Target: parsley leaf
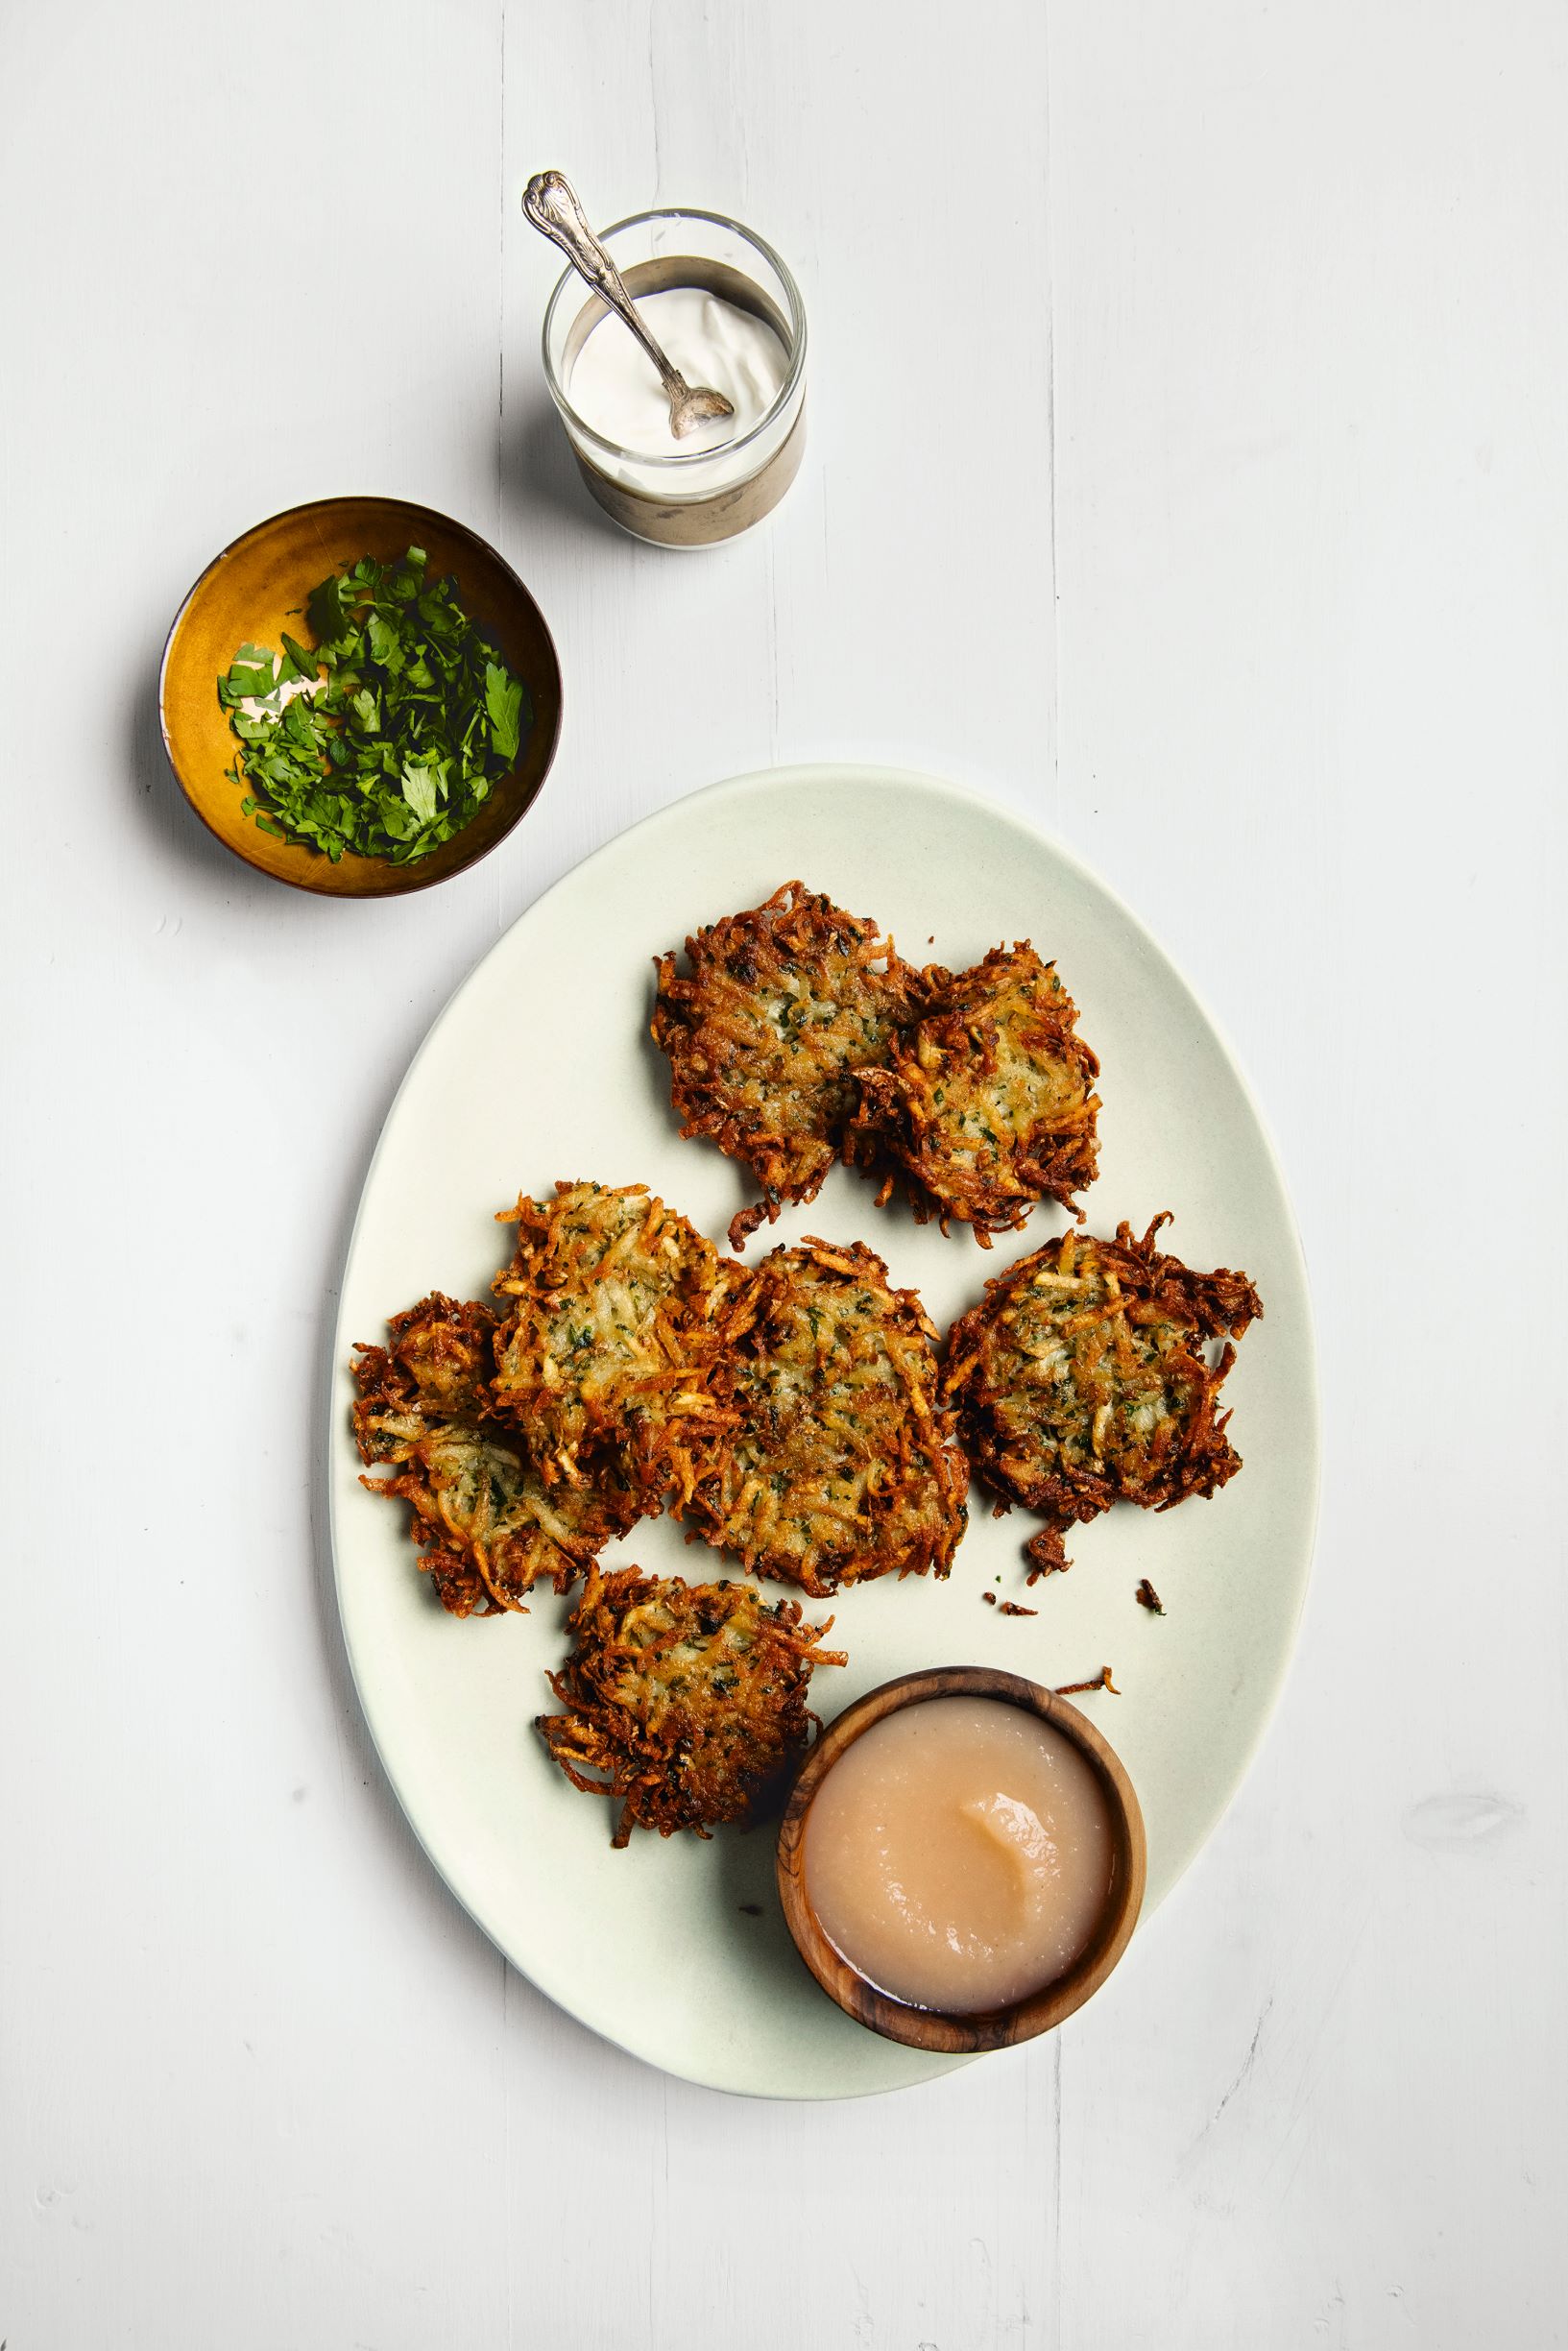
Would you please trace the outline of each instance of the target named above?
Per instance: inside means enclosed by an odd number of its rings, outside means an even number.
[[[286,630],[280,633],[283,651],[287,661],[292,664],[298,675],[303,680],[313,680],[318,674],[319,665],[317,657],[305,649]]]
[[[336,574],[320,583],[307,598],[306,613],[308,624],[322,644],[333,644],[349,633],[350,607],[344,592],[349,583]]]
[[[491,739],[495,754],[509,764],[516,759],[519,749],[523,691],[521,683],[501,667],[487,663],[485,686],[486,707],[489,718]]]
[[[265,648],[246,643],[239,648],[228,673],[219,683],[220,699],[229,707],[247,698],[264,697],[274,690],[276,665],[275,656]]]
[[[435,781],[430,768],[404,764],[402,780],[403,797],[421,824],[429,824],[435,816],[437,796]]]

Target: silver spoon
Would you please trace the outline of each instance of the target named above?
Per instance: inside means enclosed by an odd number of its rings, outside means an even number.
[[[715,389],[691,386],[672,365],[648,329],[611,257],[591,228],[573,189],[561,172],[551,170],[534,176],[525,189],[521,205],[531,223],[561,248],[580,275],[633,332],[657,369],[669,403],[671,435],[682,439],[706,422],[734,416],[734,404]]]

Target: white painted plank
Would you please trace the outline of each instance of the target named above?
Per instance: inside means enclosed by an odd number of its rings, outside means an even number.
[[[3,1424],[15,1491],[6,1584],[0,2157],[0,2334],[13,2344],[197,2346],[495,2339],[504,2324],[499,2266],[472,2262],[476,2183],[499,2165],[505,2117],[493,2088],[503,1971],[416,1854],[365,1747],[342,1668],[311,1517],[322,1334],[359,1167],[402,1057],[495,918],[490,877],[386,909],[312,902],[244,874],[183,812],[158,753],[153,694],[163,630],[198,569],[244,526],[294,499],[361,486],[423,497],[495,530],[497,417],[499,22],[493,7],[336,4],[274,15],[158,1],[9,13],[0,74],[6,473],[8,1102],[7,1229],[14,1243]]]
[[[826,754],[890,758],[990,784],[1049,814],[1053,752],[1048,290],[1045,278],[1044,21],[1021,0],[996,12],[995,45],[955,54],[933,0],[900,10],[895,42],[880,11],[847,12],[821,0],[790,10],[706,9],[681,0],[604,0],[589,10],[509,10],[505,547],[537,588],[559,633],[570,681],[569,738],[531,847],[552,874],[637,814],[727,772]],[[726,547],[689,556],[634,545],[606,524],[581,488],[546,398],[538,357],[541,315],[560,259],[516,209],[528,173],[552,162],[574,176],[592,216],[603,223],[663,201],[732,212],[773,242],[803,282],[809,327],[808,448],[802,476],[767,525]],[[1006,468],[950,383],[954,360],[999,353],[1009,423]],[[997,225],[981,237],[968,212],[968,192],[983,185]]]
[[[538,812],[538,841],[552,872],[634,815],[728,771],[826,754],[891,757],[991,785],[1046,816],[1051,806],[1053,697],[1043,15],[1021,5],[998,12],[995,49],[954,54],[946,14],[928,3],[900,11],[893,52],[883,11],[713,9],[619,0],[579,12],[508,11],[508,184],[515,200],[531,170],[564,167],[600,222],[665,201],[730,212],[773,241],[803,282],[810,335],[809,443],[803,474],[765,528],[725,549],[688,557],[632,545],[601,526],[567,457],[538,370],[539,317],[558,269],[553,250],[508,213],[506,548],[535,585],[561,634],[573,704],[560,784]],[[543,2034],[526,2009],[510,2037],[511,2164],[520,2211],[540,2143],[591,2145],[595,2198],[586,2202],[569,2173],[547,2188],[546,2265],[521,2224],[513,2242],[511,2298],[522,2341],[544,2338],[568,2310],[576,2339],[597,2346],[957,2345],[1037,2341],[1054,2291],[1049,2237],[1056,2176],[1054,2052],[1035,2049],[897,2100],[826,2109],[752,2106],[675,2085],[606,2055],[589,2063],[575,2027]],[[948,376],[917,373],[918,347],[931,328],[956,352],[1000,347],[1023,429],[1002,495],[991,442],[953,409]],[[711,2223],[741,2199],[765,2229],[797,2234],[802,2255],[761,2258],[748,2233]],[[978,240],[959,195],[985,177],[997,233]],[[1027,311],[1008,308],[1015,279],[1035,298]],[[606,2262],[606,2212],[622,2216]]]
[[[1317,1588],[1283,1715],[1230,1820],[1064,2070],[1065,2341],[1136,2339],[1163,2309],[1178,2341],[1230,2346],[1561,2341],[1563,2158],[1563,1581],[1554,1409],[1539,1398],[1537,1348],[1564,1304],[1561,873],[1568,454],[1555,426],[1568,376],[1560,285],[1568,252],[1562,122],[1568,44],[1559,9],[1059,8],[1052,16],[1063,820],[1183,955],[1244,1054],[1286,1149],[1321,1312],[1330,1444]]]

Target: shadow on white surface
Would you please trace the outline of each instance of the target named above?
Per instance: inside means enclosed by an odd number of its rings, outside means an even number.
[[[164,750],[158,706],[158,687],[162,651],[161,640],[152,656],[136,665],[126,717],[127,764],[132,799],[138,820],[154,834],[158,854],[171,854],[192,877],[227,885],[230,889],[247,869],[209,833],[181,792]]]
[[[627,546],[631,542],[590,495],[581,478],[560,420],[546,398],[540,396],[529,402],[516,418],[506,418],[496,451],[503,513],[523,525],[532,525],[543,513],[577,535],[586,531]]]

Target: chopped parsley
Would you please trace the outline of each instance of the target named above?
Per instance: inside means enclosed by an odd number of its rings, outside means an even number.
[[[241,748],[227,775],[246,790],[243,812],[273,836],[309,843],[335,863],[347,853],[406,864],[425,856],[462,831],[515,764],[533,717],[525,688],[509,670],[495,642],[462,610],[451,575],[430,581],[425,551],[412,546],[400,560],[385,566],[368,557],[327,577],[310,594],[305,610],[313,649],[281,631],[281,651],[243,644],[216,689]]]

